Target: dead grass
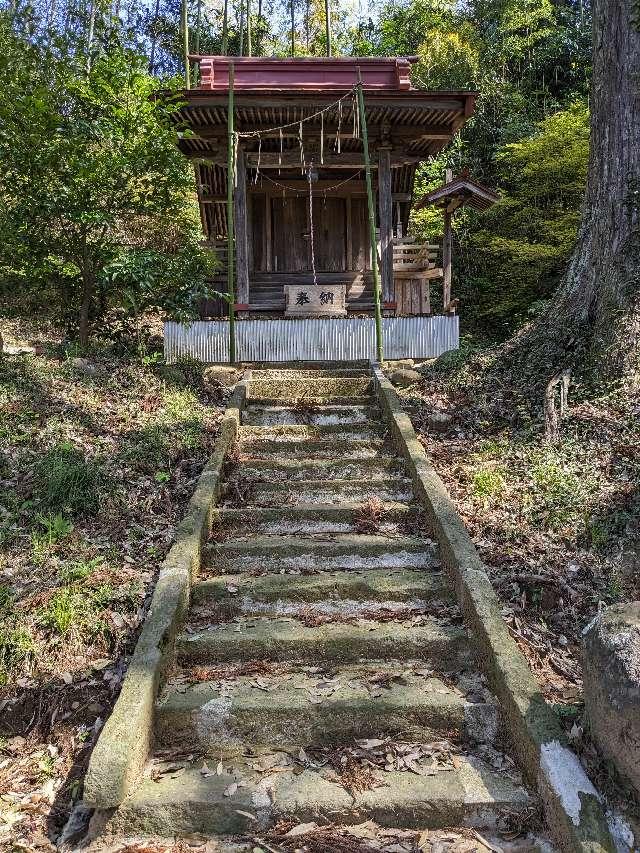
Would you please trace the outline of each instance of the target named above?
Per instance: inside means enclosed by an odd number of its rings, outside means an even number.
[[[385,508],[383,503],[377,496],[371,496],[358,510],[354,520],[354,525],[357,532],[363,534],[375,534],[380,531],[385,512]]]

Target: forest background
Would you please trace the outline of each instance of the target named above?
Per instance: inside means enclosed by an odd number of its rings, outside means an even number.
[[[188,311],[202,294],[215,260],[202,248],[191,170],[176,149],[171,119],[184,78],[180,1],[176,0],[114,0],[48,0],[32,3],[12,0],[0,19],[0,293],[23,314],[29,303],[86,343],[92,326],[95,334],[122,337],[144,309],[157,307],[176,316]],[[518,326],[540,314],[560,281],[575,241],[587,171],[589,123],[587,102],[591,59],[590,4],[576,0],[399,0],[368,6],[329,2],[334,55],[419,55],[413,74],[414,86],[432,89],[478,89],[477,112],[451,147],[419,170],[417,193],[441,183],[446,168],[469,168],[475,178],[499,190],[503,200],[485,215],[465,210],[455,218],[455,295],[461,299],[466,331],[494,341],[508,337]],[[292,6],[263,0],[228,3],[228,52],[253,54],[280,55],[294,55],[325,55],[326,49],[324,0],[291,0]],[[222,53],[224,7],[201,0],[187,0],[190,44],[193,52]],[[422,211],[412,221],[413,233],[437,239],[441,217]],[[157,89],[176,91],[174,103],[149,98]]]

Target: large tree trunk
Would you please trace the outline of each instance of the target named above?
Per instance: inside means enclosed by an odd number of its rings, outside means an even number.
[[[593,74],[591,90],[591,125],[590,158],[583,215],[576,245],[563,284],[539,323],[516,346],[541,381],[572,364],[588,377],[609,380],[625,375],[630,376],[638,368],[640,312],[640,39],[638,15],[634,13],[635,0],[593,0]]]

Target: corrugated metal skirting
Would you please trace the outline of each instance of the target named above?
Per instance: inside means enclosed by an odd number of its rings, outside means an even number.
[[[375,324],[373,318],[353,318],[337,319],[320,318],[316,319],[249,319],[236,322],[236,356],[238,361],[249,362],[309,361],[326,360],[347,361],[363,359],[376,361],[375,340]],[[459,318],[454,316],[383,317],[384,358],[388,359],[436,357],[459,346]],[[166,322],[164,326],[165,361],[171,364],[183,356],[190,356],[206,363],[229,362],[229,323],[223,320],[209,320],[185,324]]]

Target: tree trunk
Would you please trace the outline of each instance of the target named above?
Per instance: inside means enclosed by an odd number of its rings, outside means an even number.
[[[95,279],[91,271],[83,271],[83,285],[82,300],[79,315],[79,343],[82,348],[87,348],[89,340],[90,318],[91,308],[94,296],[95,288]]]
[[[157,41],[157,30],[160,7],[160,0],[156,0],[153,22],[149,68],[150,75],[153,75],[155,70],[155,61]]]
[[[581,367],[586,378],[610,381],[623,377],[629,378],[638,365],[640,342],[640,98],[638,91],[640,76],[640,34],[632,0],[593,0],[593,74],[591,90],[591,126],[590,155],[585,202],[577,242],[563,283],[541,320],[517,343],[515,351],[529,367],[529,373],[537,371],[540,383],[572,363]]]

